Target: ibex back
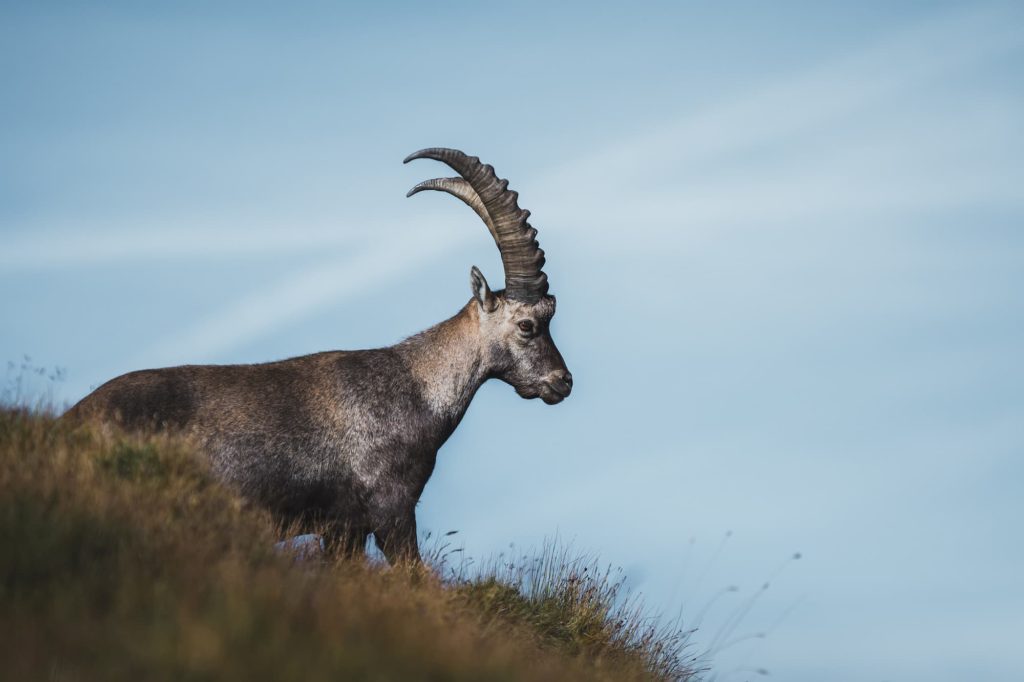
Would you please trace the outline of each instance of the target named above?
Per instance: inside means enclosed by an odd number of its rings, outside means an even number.
[[[460,177],[431,179],[412,188],[408,196],[427,189],[448,192],[469,205],[483,220],[498,246],[504,266],[506,289],[493,292],[476,266],[470,270],[472,298],[455,316],[392,347],[368,350],[325,352],[267,364],[220,366],[186,366],[130,372],[107,382],[68,411],[68,418],[105,420],[129,429],[160,428],[182,431],[209,457],[217,475],[248,498],[274,511],[285,522],[323,526],[331,545],[360,549],[371,532],[388,560],[419,559],[415,513],[417,502],[434,468],[437,452],[457,427],[480,385],[493,376],[512,385],[520,396],[555,404],[570,394],[573,379],[550,336],[549,325],[556,308],[542,269],[544,257],[515,193],[485,164],[456,150],[431,147],[405,159],[433,158],[453,168]]]

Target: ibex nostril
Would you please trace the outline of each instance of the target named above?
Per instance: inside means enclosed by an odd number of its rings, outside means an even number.
[[[570,387],[573,385],[573,378],[570,372],[566,371],[564,374],[563,379]]]

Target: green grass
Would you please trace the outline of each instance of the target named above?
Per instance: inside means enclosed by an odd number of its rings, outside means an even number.
[[[67,425],[25,410],[0,409],[0,677],[12,680],[646,680],[693,680],[697,677],[686,657],[686,632],[658,627],[635,602],[622,595],[619,575],[599,570],[596,563],[551,546],[535,558],[498,559],[482,570],[445,568],[443,546],[435,546],[432,569],[403,565],[389,570],[358,559],[296,563],[272,550],[281,533],[271,518],[216,483],[200,460],[182,443],[166,436],[132,436]]]

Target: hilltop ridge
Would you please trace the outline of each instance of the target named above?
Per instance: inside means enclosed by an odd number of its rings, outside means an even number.
[[[273,549],[283,534],[268,516],[218,484],[185,444],[168,436],[134,436],[69,425],[25,410],[2,408],[0,414],[0,668],[7,679],[96,680],[228,679],[511,680],[697,680],[700,661],[688,653],[686,631],[661,628],[635,601],[621,598],[621,583],[595,563],[554,548],[531,559],[503,559],[471,574],[450,569],[444,544],[434,545],[433,569],[407,565],[388,569],[362,560],[298,561]]]

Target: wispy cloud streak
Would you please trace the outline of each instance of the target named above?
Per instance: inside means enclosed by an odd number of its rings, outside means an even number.
[[[589,201],[562,201],[545,211],[545,219],[568,228],[591,230],[629,225],[630,234],[642,236],[644,243],[655,241],[664,246],[708,238],[723,224],[760,231],[767,225],[793,224],[799,220],[904,215],[977,205],[1023,208],[1024,196],[1019,187],[1024,139],[1017,132],[1017,107],[1007,107],[1007,115],[992,116],[989,107],[969,105],[925,116],[911,129],[900,126],[881,128],[874,125],[858,134],[844,134],[839,143],[770,160],[770,164],[753,163],[707,181],[696,179],[665,184],[653,190],[635,189],[621,193],[614,202],[601,201],[601,189],[587,188]],[[962,131],[950,137],[948,130]]]
[[[537,180],[537,186],[559,185],[570,189],[579,185],[641,183],[663,170],[683,163],[694,169],[701,162],[812,130],[834,119],[877,104],[901,90],[942,79],[957,71],[971,68],[1024,47],[1024,32],[1021,28],[1022,12],[1015,7],[996,5],[945,13],[922,23],[894,32],[871,46],[779,81],[774,81],[729,101],[686,117],[657,129],[619,142],[555,168]]]
[[[339,229],[337,224],[311,225],[307,222],[300,228],[287,228],[280,224],[255,224],[237,217],[230,221],[239,226],[229,227],[227,219],[214,219],[200,216],[195,218],[183,218],[172,224],[157,224],[147,219],[144,230],[115,221],[102,222],[77,220],[67,226],[55,226],[49,221],[46,227],[29,225],[6,237],[4,247],[0,254],[0,272],[20,272],[75,267],[96,267],[121,262],[212,259],[314,252],[327,248],[354,248],[365,242],[365,237],[353,230]]]
[[[470,237],[435,225],[432,229],[392,230],[390,240],[376,243],[352,255],[328,261],[314,268],[304,270],[264,289],[253,292],[194,324],[190,328],[143,351],[135,360],[138,365],[163,365],[219,359],[242,342],[263,336],[339,301],[362,293],[426,263],[465,242]]]

